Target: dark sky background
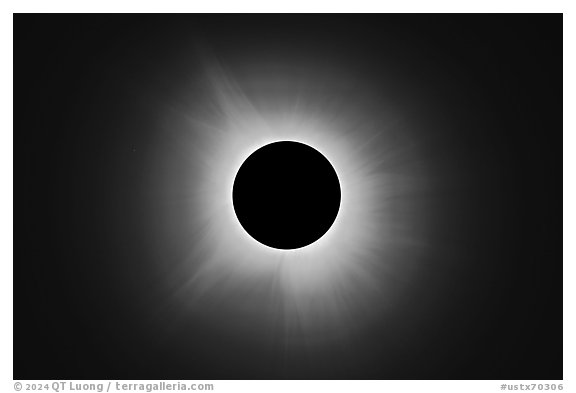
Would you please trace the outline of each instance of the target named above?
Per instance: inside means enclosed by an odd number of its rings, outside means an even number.
[[[14,37],[15,229],[14,288],[14,379],[562,379],[562,15],[316,15],[205,16],[15,15]],[[438,250],[450,243],[449,258],[430,256],[420,276],[421,287],[405,299],[393,322],[376,314],[362,336],[355,338],[346,351],[297,350],[278,368],[278,349],[244,331],[227,330],[226,312],[206,314],[183,326],[161,326],[171,312],[154,272],[158,257],[168,246],[154,237],[153,202],[149,201],[151,162],[157,162],[157,108],[182,94],[184,82],[199,75],[202,61],[195,57],[197,46],[212,53],[231,69],[248,58],[262,55],[321,69],[323,64],[340,64],[352,75],[369,83],[374,95],[386,94],[392,73],[399,75],[391,91],[415,117],[450,125],[434,128],[423,153],[443,184],[429,197],[430,241]],[[394,338],[382,331],[395,323]],[[171,331],[169,339],[156,330]],[[422,96],[410,95],[421,88]]]

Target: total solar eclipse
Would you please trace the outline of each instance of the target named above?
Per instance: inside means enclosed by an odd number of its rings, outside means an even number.
[[[250,155],[241,166],[236,176],[233,187],[233,204],[236,215],[240,223],[249,235],[259,242],[270,247],[284,250],[301,248],[310,245],[322,237],[330,228],[334,222],[339,211],[341,196],[340,184],[336,171],[326,157],[312,147],[302,143],[290,141],[282,141],[263,146]]]
[[[482,385],[507,389],[529,379],[560,391],[571,374],[565,326],[565,284],[571,265],[565,264],[563,180],[564,99],[564,12],[559,6],[537,14],[501,7],[506,13],[455,13],[445,6],[432,13],[332,13],[326,0],[323,14],[285,13],[185,13],[133,15],[61,13],[12,13],[12,133],[3,131],[10,175],[6,194],[6,274],[1,274],[12,297],[11,352],[3,351],[15,382],[44,380],[75,381],[136,381],[139,388],[171,380],[206,391],[256,379],[282,388],[286,379],[305,387],[322,384],[377,391],[403,384],[420,385]]]

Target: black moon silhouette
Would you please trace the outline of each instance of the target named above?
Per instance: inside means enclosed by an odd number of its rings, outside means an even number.
[[[312,147],[302,143],[290,141],[273,142],[260,148],[246,159],[239,169],[233,185],[233,204],[236,215],[240,223],[249,235],[259,242],[270,247],[284,250],[301,248],[310,245],[319,239],[330,229],[336,218],[340,207],[341,195],[340,183],[336,171],[326,157]]]

